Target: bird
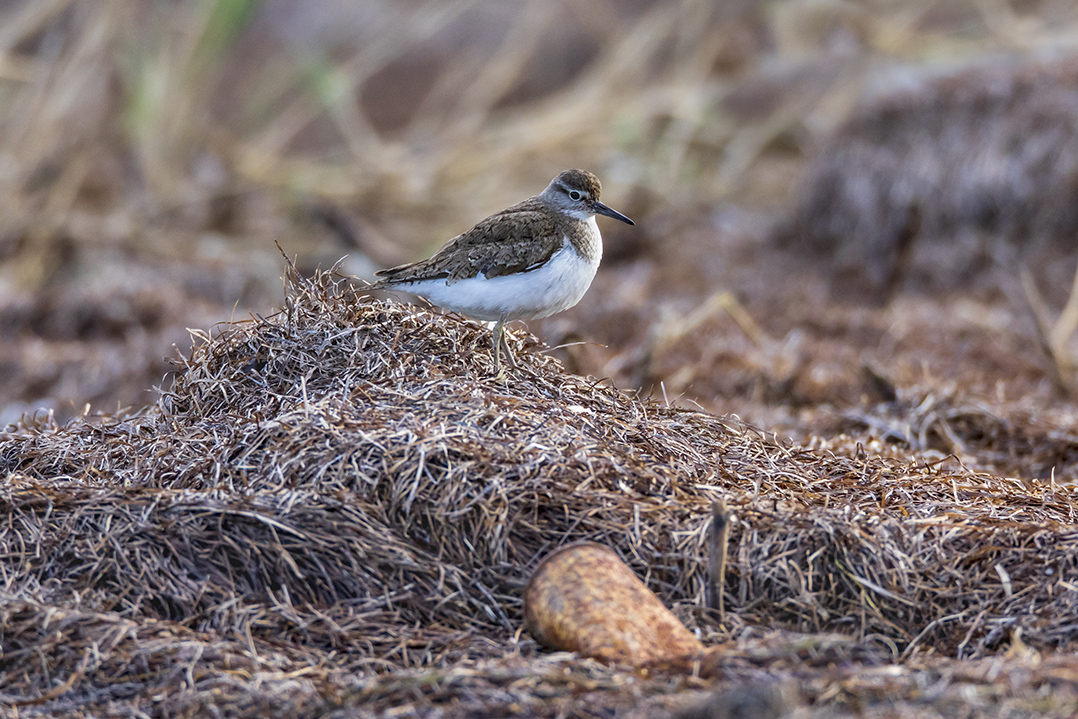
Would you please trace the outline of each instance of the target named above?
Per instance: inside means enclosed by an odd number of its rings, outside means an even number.
[[[538,319],[575,307],[590,286],[602,257],[602,238],[595,219],[600,214],[635,226],[635,221],[600,202],[601,183],[592,172],[572,168],[556,175],[542,192],[490,216],[449,241],[428,259],[375,272],[381,278],[369,287],[374,290],[401,290],[426,298],[432,304],[477,320],[493,322],[494,371],[501,376],[500,354],[503,346],[510,364],[518,367],[505,338],[505,325],[508,321]]]

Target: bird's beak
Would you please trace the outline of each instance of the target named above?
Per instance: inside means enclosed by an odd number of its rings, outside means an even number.
[[[597,214],[604,215],[621,221],[631,225],[635,225],[634,221],[628,217],[618,212],[598,201],[594,201],[591,205],[592,210]]]

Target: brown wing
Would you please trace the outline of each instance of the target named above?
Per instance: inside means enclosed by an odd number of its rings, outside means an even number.
[[[468,231],[454,238],[428,259],[380,271],[375,274],[385,277],[376,287],[423,280],[445,278],[449,284],[481,274],[489,278],[529,271],[545,264],[563,245],[563,232],[559,232],[554,220],[535,199],[531,198],[487,218]]]

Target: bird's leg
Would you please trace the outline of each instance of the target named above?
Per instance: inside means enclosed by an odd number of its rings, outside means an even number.
[[[515,371],[518,367],[514,354],[508,342],[508,337],[503,326],[503,330],[501,338],[506,355],[510,365]]]
[[[504,319],[499,319],[493,329],[494,368],[497,375],[501,375],[502,373],[500,362],[500,352],[504,334]]]

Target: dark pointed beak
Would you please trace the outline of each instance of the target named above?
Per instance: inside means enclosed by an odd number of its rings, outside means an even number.
[[[621,221],[631,225],[635,225],[634,221],[628,217],[618,212],[598,201],[596,201],[591,204],[592,209],[595,213],[607,216]]]

